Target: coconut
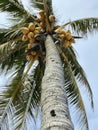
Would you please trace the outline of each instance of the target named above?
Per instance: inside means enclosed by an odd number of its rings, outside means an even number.
[[[29,43],[32,44],[35,42],[35,38],[31,38],[33,39],[29,39]]]
[[[35,30],[41,31],[42,28],[40,27],[36,27]]]
[[[40,16],[43,16],[44,14],[44,10],[40,10],[39,13]]]
[[[44,22],[41,22],[39,23],[42,28],[44,28]]]
[[[34,33],[33,32],[29,32],[28,34],[28,38],[31,39],[34,37]]]
[[[60,34],[59,36],[61,40],[64,40],[65,39],[65,35],[64,34]]]
[[[23,27],[21,30],[24,35],[25,33],[25,35],[29,33],[29,29],[27,27]]]
[[[28,40],[28,39],[27,35],[23,35],[22,38],[23,43],[24,42]]]
[[[75,43],[75,39],[73,37],[69,40],[71,43]]]
[[[54,15],[50,15],[49,17],[49,21],[52,22],[56,21],[55,20],[55,19]]]
[[[34,31],[35,30],[35,26],[34,23],[29,23],[29,26],[28,27],[30,31]]]
[[[36,18],[36,20],[39,24],[41,22],[41,18]]]
[[[69,41],[64,41],[64,46],[66,47],[71,46],[71,42]]]
[[[27,55],[26,58],[29,62],[31,59],[33,59],[33,56],[31,55]]]
[[[71,36],[71,31],[70,30],[66,30],[65,33],[66,34],[70,34]]]
[[[66,33],[66,38],[67,40],[71,40],[72,38],[71,34],[70,33]]]
[[[35,35],[40,33],[40,31],[39,30],[35,30],[34,33]]]
[[[28,45],[28,49],[31,49],[32,48],[32,44],[29,43]]]
[[[32,56],[36,56],[37,54],[37,52],[36,51],[32,51],[31,54]]]

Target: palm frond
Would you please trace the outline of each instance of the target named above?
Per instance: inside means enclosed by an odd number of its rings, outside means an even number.
[[[6,68],[6,70],[8,70],[12,68],[12,67],[16,67],[16,69],[20,68],[22,65],[26,63],[25,52],[25,47],[23,43],[21,43],[21,41],[17,41],[13,42],[8,42],[4,44],[0,45],[0,59],[1,63],[0,61],[1,68],[2,70]]]
[[[1,29],[0,32],[0,36],[1,40],[0,44],[4,44],[3,43],[11,41],[11,42],[14,41],[19,40],[19,37],[20,39],[22,34],[19,28],[15,29],[14,30],[14,26],[11,30],[10,28],[8,29]]]
[[[66,23],[62,26],[60,27],[63,28],[69,26],[70,26],[74,33],[78,35],[87,35],[87,33],[91,33],[98,30],[98,18],[91,17],[93,18],[83,18],[78,20],[67,22],[69,23]]]
[[[13,99],[16,95],[21,86],[21,76],[20,75],[16,75],[16,76],[13,80],[10,86],[9,84],[7,87],[2,88],[2,90],[0,94],[0,103],[2,108],[3,106],[3,108],[2,112],[0,116],[1,122],[5,119],[9,110],[12,105],[12,101]]]
[[[35,1],[31,1],[34,7],[40,10],[44,10],[44,6],[45,2],[42,0],[33,0]],[[52,0],[45,0],[46,2],[49,13],[49,14],[53,14],[52,4]]]
[[[6,122],[5,124],[6,118],[7,120],[10,115],[11,123],[14,125],[11,126],[14,129],[19,130],[23,129],[26,130],[26,129],[28,122],[31,118],[35,120],[35,111],[38,110],[40,103],[41,86],[42,72],[42,68],[41,70],[39,64],[37,68],[33,68],[31,75],[22,76],[23,71],[20,71],[19,72],[14,78],[11,83],[11,84],[6,87],[4,87],[2,92],[0,94],[0,116],[1,122],[0,122],[2,130],[4,127],[5,129],[5,130],[9,129],[9,124],[10,122]],[[22,70],[24,68],[20,69]]]
[[[35,105],[33,104],[31,105],[34,105],[35,108],[37,104],[39,106],[40,106],[41,92],[41,83],[44,71],[44,67],[42,65],[41,69],[39,64],[35,72],[34,79],[36,84],[34,92],[32,98],[32,102],[36,103],[35,104]]]
[[[25,129],[27,126],[27,119],[29,120],[31,116],[34,120],[34,115],[33,111],[32,114],[30,113],[33,109],[31,103],[33,92],[34,92],[35,84],[32,77],[32,80],[31,78],[27,78],[27,80],[25,77],[25,80],[23,84],[24,85],[22,91],[21,89],[21,93],[20,94],[22,95],[18,95],[18,99],[17,101],[19,102],[15,102],[15,108],[16,112],[15,110],[14,123],[14,129],[18,129],[17,130],[21,129]]]
[[[44,9],[44,5],[43,0],[36,0],[32,1],[32,0],[31,1],[34,7],[40,10],[43,10]]]
[[[89,98],[92,108],[94,107],[93,98],[93,96],[92,91],[87,79],[85,74],[81,66],[78,62],[76,56],[76,55],[72,47],[68,48],[62,48],[63,51],[68,60],[71,65],[71,68],[75,77],[78,82],[79,83],[83,85],[83,89],[85,89]]]
[[[3,11],[7,12],[16,17],[23,17],[27,15],[28,17],[28,13],[25,9],[21,1],[17,0],[2,0],[4,1],[0,1],[0,11],[5,12]]]
[[[5,108],[4,107],[1,117],[1,121],[3,125],[4,123],[4,122],[8,117],[10,113],[10,119],[11,117],[14,126],[14,129],[18,129],[22,124],[24,122],[23,119],[25,120],[24,118],[26,113],[28,113],[24,111],[27,111],[27,106],[29,106],[29,103],[28,103],[30,99],[29,98],[28,96],[30,96],[31,86],[31,84],[29,80],[27,81],[25,78],[25,82],[29,82],[25,84],[27,85],[25,87],[24,81],[20,75],[20,74],[16,76],[13,80],[11,84],[7,87],[6,86],[6,91],[2,93],[2,101],[5,97],[5,99],[9,99],[7,103],[6,104],[6,108],[2,103],[1,106],[3,105]],[[6,123],[6,128],[9,125],[7,121]],[[1,99],[0,102],[1,104]],[[13,127],[13,126],[9,126],[12,127]]]
[[[79,114],[79,118],[76,120],[80,123],[78,124],[80,129],[86,128],[86,130],[90,129],[88,127],[88,121],[86,113],[85,106],[83,102],[83,99],[82,99],[80,91],[78,87],[77,82],[75,78],[73,70],[72,71],[70,63],[64,62],[63,61],[64,65],[63,63],[64,67],[64,71],[65,81],[65,87],[69,103],[70,103],[73,109],[74,107],[76,111],[76,115],[77,113]]]

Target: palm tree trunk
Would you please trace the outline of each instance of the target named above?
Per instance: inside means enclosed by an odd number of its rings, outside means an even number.
[[[42,117],[41,130],[73,130],[74,128],[72,123],[71,120],[68,107],[66,92],[64,88],[64,76],[63,69],[59,54],[55,45],[53,41],[51,36],[49,34],[46,39],[45,45],[46,47],[46,67],[44,75],[42,82],[42,92],[41,99]]]

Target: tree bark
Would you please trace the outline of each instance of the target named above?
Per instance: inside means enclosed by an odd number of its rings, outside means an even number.
[[[60,56],[52,38],[49,34],[46,39],[45,45],[46,47],[46,67],[44,75],[42,82],[42,87],[41,100],[42,118],[41,126],[41,130],[74,130],[73,124],[71,120],[69,112],[67,99],[66,92],[64,88],[64,83],[65,85],[64,78],[64,74],[62,65],[61,61]]]

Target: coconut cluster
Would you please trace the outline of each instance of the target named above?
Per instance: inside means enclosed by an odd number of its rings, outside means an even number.
[[[64,47],[67,47],[72,45],[72,43],[75,43],[75,40],[71,34],[70,30],[66,30],[62,29],[60,27],[54,31],[59,34],[59,37],[62,42]]]
[[[39,12],[39,16],[41,17],[37,18],[36,19],[36,20],[43,29],[44,29],[45,25],[45,19],[46,15],[44,11],[45,10],[40,10]],[[50,14],[48,18],[50,23],[52,23],[56,20],[55,19],[54,15],[51,14],[51,16]]]
[[[29,51],[32,47],[36,40],[35,37],[35,35],[39,34],[41,32],[42,28],[38,26],[36,27],[34,23],[29,23],[29,26],[27,27],[23,27],[21,30],[23,34],[22,39],[22,41],[25,41],[23,42],[28,41],[28,44],[26,49],[25,52]],[[36,55],[37,57],[37,52],[36,51],[32,51],[31,53],[26,56],[26,58],[28,61],[32,59],[33,57],[34,59]]]
[[[39,17],[36,18],[36,26],[35,23],[31,22],[32,23],[29,23],[28,27],[23,27],[21,30],[23,34],[22,39],[23,43],[24,42],[28,41],[28,45],[25,51],[26,52],[31,49],[33,44],[36,42],[36,38],[35,37],[36,35],[42,33],[40,32],[45,32],[45,18],[46,16],[43,10],[40,10],[39,13]],[[26,58],[29,62],[33,57],[34,59],[37,55],[37,52],[33,51],[31,53],[26,56]],[[55,21],[55,19],[53,15],[50,15],[49,18],[48,18],[51,23]]]
[[[36,59],[34,58],[38,57],[38,51],[34,51],[32,48],[34,43],[35,44],[37,40],[38,43],[38,39],[36,39],[36,36],[41,34],[41,39],[43,34],[45,36],[46,31],[45,28],[46,30],[45,24],[46,26],[45,22],[47,21],[45,21],[47,16],[46,15],[44,11],[42,10],[40,10],[39,13],[39,18],[38,16],[33,24],[33,22],[29,23],[28,27],[23,27],[21,30],[23,34],[22,39],[23,43],[24,42],[28,41],[27,48],[26,47],[25,52],[28,52],[29,50],[33,50],[29,52],[31,53],[27,53],[26,58],[29,62],[32,59]],[[70,30],[65,30],[63,29],[59,26],[51,26],[51,32],[52,33],[48,32],[53,35],[54,34],[56,34],[57,38],[56,36],[56,39],[62,41],[59,43],[63,43],[62,45],[65,47],[71,46],[73,42],[74,44],[75,42],[75,41],[71,34]],[[49,15],[48,19],[50,23],[50,25],[55,22],[55,18],[54,15],[50,14],[52,15]],[[40,45],[42,46],[43,48],[44,43]],[[43,42],[45,41],[43,40],[42,40]],[[46,50],[42,51],[45,52],[45,51]]]

